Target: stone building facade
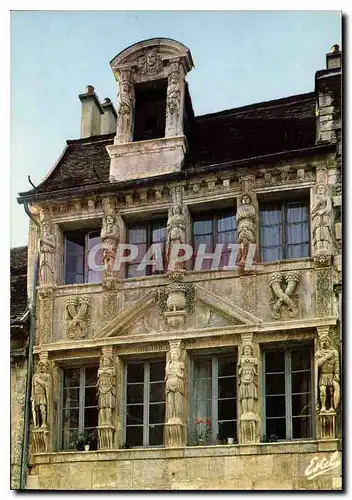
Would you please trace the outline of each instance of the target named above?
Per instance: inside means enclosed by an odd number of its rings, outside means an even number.
[[[37,188],[19,195],[19,202],[28,204],[31,214],[28,244],[28,296],[31,304],[35,255],[40,257],[35,317],[34,368],[31,386],[31,414],[27,489],[145,489],[158,490],[207,489],[254,490],[341,489],[341,345],[340,322],[341,286],[341,52],[337,45],[326,56],[327,68],[316,73],[314,92],[195,117],[185,75],[194,67],[189,49],[175,40],[160,38],[138,42],[119,53],[110,63],[119,87],[117,110],[108,98],[101,104],[92,86],[79,96],[82,103],[82,134],[79,140],[70,140],[55,166]],[[143,255],[153,244],[162,249],[152,254],[152,262],[142,268]],[[132,261],[125,244],[132,244],[137,249]],[[232,249],[234,244],[241,245],[236,256]],[[191,256],[182,245],[192,246]]]

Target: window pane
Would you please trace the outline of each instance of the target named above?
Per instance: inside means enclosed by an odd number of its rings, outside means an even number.
[[[65,259],[65,268],[67,273],[70,273],[83,274],[84,270],[84,257],[82,253],[82,255],[78,255],[72,254],[67,253]]]
[[[264,247],[271,247],[278,246],[282,244],[282,226],[273,226],[271,227],[262,227],[261,230],[261,246]]]
[[[146,276],[146,269],[141,270],[137,270],[139,264],[129,264],[127,268],[127,278],[134,278]]]
[[[98,410],[95,406],[95,408],[86,408],[84,412],[84,426],[87,427],[97,427],[98,425]]]
[[[233,421],[229,422],[219,422],[218,427],[218,438],[221,439],[226,439],[229,437],[237,438],[237,432],[236,421]]]
[[[211,219],[195,220],[194,219],[193,226],[193,234],[195,235],[199,235],[212,234],[213,232],[213,222],[212,217]]]
[[[306,221],[308,221],[308,206],[297,203],[287,203],[286,219],[288,223]]]
[[[97,374],[98,368],[96,367],[87,367],[85,370],[85,385],[86,387],[91,386],[96,386],[97,382]]]
[[[149,427],[149,445],[151,446],[155,446],[162,445],[164,440],[163,438],[164,434],[164,425],[154,425]]]
[[[194,370],[195,378],[211,378],[212,374],[212,363],[211,359],[202,359],[200,360],[196,360],[194,364]]]
[[[219,378],[218,381],[218,397],[221,398],[227,398],[236,397],[236,378],[234,377],[230,377],[228,378]]]
[[[218,373],[219,377],[236,375],[236,361],[232,359],[226,358],[218,358]]]
[[[164,221],[155,221],[154,223],[153,221],[152,232],[152,243],[164,241],[166,240],[166,222]]]
[[[234,230],[236,227],[236,221],[234,213],[230,213],[219,217],[217,223],[217,232],[219,233],[221,232]]]
[[[296,373],[292,373],[291,386],[292,384],[292,393],[298,393],[309,392],[310,390],[310,372],[298,372]]]
[[[308,257],[309,255],[309,245],[310,244],[306,243],[301,245],[288,246],[287,249],[287,255],[286,257],[290,259],[297,258],[301,258]]]
[[[273,351],[269,351],[265,353],[265,369],[266,373],[279,372],[284,372],[285,370],[285,351],[283,350],[277,350]]]
[[[223,249],[225,250],[229,250],[227,244],[230,243],[236,243],[236,232],[235,231],[231,231],[227,232],[217,233],[217,239],[216,243],[221,243],[224,245]]]
[[[142,363],[129,363],[127,366],[127,382],[143,382],[144,380],[144,364]]]
[[[228,420],[235,419],[237,415],[236,406],[236,399],[231,399],[229,400],[219,400],[218,403],[218,420]]]
[[[270,225],[281,224],[282,222],[282,210],[280,206],[268,205],[264,206],[260,209],[260,220],[261,226]]]
[[[151,362],[150,365],[150,380],[151,382],[156,381],[163,381],[165,377],[165,361],[161,361],[159,362]]]
[[[137,427],[127,427],[126,432],[126,443],[130,446],[142,446],[143,444],[143,429],[142,425]]]
[[[76,442],[78,439],[79,432],[78,429],[64,429],[62,434],[63,438],[63,443],[62,448],[65,450],[72,449],[76,450],[77,446]]]
[[[299,349],[297,350],[292,350],[291,353],[291,371],[301,370],[305,370],[310,369],[311,359],[311,354],[310,349],[304,349],[306,350]]]
[[[308,394],[294,395],[292,397],[292,414],[293,416],[297,416],[308,415],[312,413],[311,404],[311,399],[310,394],[306,393]]]
[[[204,244],[206,245],[205,249],[205,253],[211,253],[214,251],[213,244],[213,236],[212,234],[210,235],[203,235],[195,236],[194,239],[194,243],[196,251],[197,252],[200,244]]]
[[[165,384],[163,383],[158,382],[154,383],[150,383],[150,402],[160,402],[165,400]]]
[[[293,438],[308,438],[312,437],[312,432],[311,417],[304,417],[302,418],[293,418],[292,424],[292,428]]]
[[[286,413],[285,408],[285,396],[266,396],[266,416],[269,417],[281,417],[285,416]]]
[[[129,243],[146,243],[147,239],[147,234],[146,227],[141,225],[139,226],[135,226],[129,229]]]
[[[198,418],[198,419],[211,420],[212,416],[212,411],[211,409],[212,405],[212,401],[210,400],[204,400],[196,399],[193,406],[194,410],[193,421],[193,425],[195,424],[195,420]]]
[[[63,427],[66,428],[74,428],[78,427],[79,419],[79,410],[77,409],[72,409],[68,410],[64,410],[63,413]]]
[[[85,406],[97,406],[97,394],[96,387],[85,388]]]
[[[80,284],[84,282],[84,276],[83,274],[79,274],[67,272],[65,274],[65,284]]]
[[[261,250],[262,260],[264,262],[269,262],[282,259],[282,247],[264,248],[262,246]]]
[[[80,383],[80,369],[68,369],[64,371],[64,387],[79,387]]]
[[[63,407],[66,408],[71,408],[75,407],[78,408],[79,404],[79,390],[78,388],[76,389],[64,389],[63,394]]]
[[[164,403],[160,404],[154,403],[156,404],[150,404],[149,407],[149,423],[151,424],[164,423],[165,419],[165,405]]]
[[[270,439],[272,435],[272,440],[273,439],[275,435],[277,439],[286,439],[286,420],[283,418],[280,418],[276,419],[267,419],[266,422],[266,438],[270,440]]]
[[[266,393],[267,395],[278,394],[285,394],[285,374],[271,374],[273,375],[268,374],[270,375],[266,375]]]
[[[66,252],[71,254],[80,255],[84,256],[85,234],[82,232],[71,232],[65,234]]]
[[[134,425],[143,424],[143,405],[127,405],[127,410],[126,408],[127,416],[127,425]]]
[[[143,403],[144,391],[144,385],[142,384],[133,384],[131,385],[127,385],[127,403]]]
[[[309,238],[308,229],[308,223],[304,222],[303,223],[295,224],[288,224],[286,227],[286,240],[288,245],[296,244],[300,244],[306,242],[308,242]]]

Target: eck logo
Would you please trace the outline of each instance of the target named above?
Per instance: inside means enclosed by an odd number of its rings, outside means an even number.
[[[338,452],[336,451],[331,455],[330,460],[324,457],[320,461],[318,456],[313,457],[310,462],[305,471],[305,475],[309,481],[310,480],[331,470],[336,468],[340,465],[340,461],[338,459]]]

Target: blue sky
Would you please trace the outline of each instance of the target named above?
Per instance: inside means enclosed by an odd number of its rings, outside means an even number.
[[[153,37],[168,37],[178,40],[190,48],[196,68],[187,76],[195,114],[197,115],[301,93],[314,91],[314,72],[325,67],[325,55],[333,44],[341,42],[341,24],[339,11],[14,11],[11,15],[11,247],[27,244],[28,218],[16,201],[17,192],[31,189],[27,179],[29,173],[34,184],[39,184],[64,149],[66,139],[79,138],[81,104],[78,98],[88,84],[94,85],[100,101],[109,96],[116,105],[116,83],[108,62],[124,48],[138,41]]]

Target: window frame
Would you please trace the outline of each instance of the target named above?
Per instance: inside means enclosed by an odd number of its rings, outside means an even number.
[[[94,233],[99,233],[100,243],[102,243],[101,236],[101,227],[97,227],[95,228],[84,229],[74,230],[70,230],[64,231],[63,236],[64,243],[63,248],[64,248],[63,255],[63,281],[65,285],[89,284],[102,282],[103,278],[103,271],[100,271],[101,275],[101,279],[98,281],[88,281],[90,270],[88,266],[89,241],[89,234]],[[66,278],[67,253],[66,249],[67,235],[70,234],[80,234],[84,235],[83,265],[83,274],[79,274],[83,276],[83,282],[67,283]]]
[[[143,444],[139,446],[133,446],[134,449],[151,448],[159,448],[164,447],[164,434],[166,422],[165,423],[166,407],[166,394],[164,390],[164,422],[161,424],[150,424],[150,377],[150,365],[155,362],[164,362],[166,365],[166,359],[157,358],[155,359],[145,359],[137,360],[133,359],[126,361],[124,368],[124,380],[123,405],[123,414],[122,423],[123,430],[122,434],[123,438],[123,442],[129,444],[126,440],[127,438],[127,427],[134,427],[127,425],[127,389],[128,385],[127,370],[129,364],[144,364],[143,375],[143,426],[142,424],[143,432]],[[149,445],[149,429],[152,425],[163,426],[163,442],[158,445]],[[159,404],[163,401],[157,402],[152,401],[152,404]],[[154,381],[151,383],[156,383],[159,381]],[[135,382],[135,384],[142,383],[140,382]],[[164,389],[165,387],[165,380],[164,382]]]
[[[60,394],[59,402],[58,423],[57,429],[58,433],[57,438],[58,450],[63,451],[71,451],[73,448],[64,448],[63,427],[63,421],[64,405],[64,374],[65,370],[76,369],[80,371],[79,388],[78,424],[78,437],[80,433],[84,433],[84,417],[85,409],[90,407],[85,407],[85,391],[86,387],[85,383],[86,379],[86,368],[95,368],[98,375],[99,364],[88,364],[81,366],[64,366],[60,368],[59,380]],[[97,395],[97,405],[96,405],[98,414],[99,414],[98,397]]]
[[[167,239],[167,218],[159,217],[146,222],[144,221],[132,221],[126,226],[127,240],[127,244],[135,244],[130,242],[130,238],[129,231],[135,227],[140,226],[144,226],[146,229],[146,250],[147,252],[153,243],[153,224],[159,222],[165,222],[165,234],[163,258],[162,265],[163,263],[163,271],[154,270],[154,272],[151,271],[155,266],[147,265],[145,270],[145,274],[140,276],[129,276],[129,272],[130,266],[137,265],[126,261],[125,276],[126,279],[134,279],[143,278],[149,276],[153,276],[165,274],[166,249]],[[161,243],[162,241],[154,242],[155,243]]]
[[[304,198],[302,199],[295,199],[271,201],[264,201],[259,204],[259,233],[258,237],[259,241],[260,257],[260,261],[265,263],[270,262],[274,262],[278,260],[285,260],[306,259],[311,257],[311,236],[310,232],[309,199]],[[288,204],[295,204],[307,207],[307,221],[306,221],[308,228],[307,232],[308,240],[297,244],[287,244],[287,226],[302,224],[303,221],[287,223]],[[262,227],[276,227],[280,225],[282,241],[280,245],[263,246],[262,241]],[[262,225],[261,220],[261,214],[265,206],[271,206],[274,208],[280,209],[281,215],[281,220],[279,224],[272,224]],[[288,247],[303,245],[308,244],[308,252],[307,256],[301,257],[288,257]],[[263,260],[262,249],[272,248],[280,248],[282,256],[274,260]]]
[[[212,220],[212,232],[207,234],[212,234],[212,249],[206,253],[214,253],[216,246],[219,242],[217,240],[219,234],[229,232],[235,232],[235,237],[232,243],[236,244],[238,237],[237,225],[236,216],[236,208],[235,206],[232,208],[228,207],[223,209],[218,209],[215,211],[208,210],[199,212],[192,214],[192,241],[193,249],[192,270],[195,264],[196,258],[196,253],[195,236],[205,236],[203,235],[195,235],[194,228],[194,223],[198,220]],[[233,215],[235,223],[235,228],[229,231],[220,231],[220,233],[218,229],[219,225],[219,220],[221,220],[225,214]],[[223,251],[222,255],[231,253],[229,251],[225,252]],[[203,271],[209,271],[212,269],[200,269]],[[220,270],[224,267],[219,267]]]
[[[218,436],[218,427],[219,423],[218,414],[218,404],[220,400],[229,399],[234,399],[236,411],[236,419],[230,420],[221,420],[221,422],[228,422],[235,421],[236,436],[233,436],[237,441],[238,437],[238,424],[239,420],[238,409],[238,371],[237,367],[238,363],[238,357],[237,353],[223,352],[211,352],[207,353],[197,353],[193,355],[190,360],[190,367],[189,390],[190,399],[189,403],[188,430],[188,441],[190,445],[194,441],[193,434],[194,424],[193,420],[196,412],[194,393],[192,390],[195,378],[195,361],[211,359],[212,367],[211,387],[212,391],[211,408],[211,435],[210,442],[217,442]],[[233,377],[235,378],[235,388],[236,394],[234,398],[219,398],[219,390],[218,386],[219,376],[219,358],[232,359],[236,367]],[[226,378],[226,376],[222,376],[219,378]]]
[[[285,356],[284,360],[285,366],[284,376],[285,382],[285,412],[286,438],[276,440],[279,442],[313,440],[316,438],[316,400],[314,388],[314,350],[312,344],[300,345],[294,345],[286,346],[282,345],[264,347],[261,352],[262,368],[261,386],[262,388],[262,427],[261,431],[262,442],[267,434],[266,427],[266,353],[281,350],[285,351]],[[308,348],[310,351],[310,375],[309,379],[310,385],[311,409],[310,419],[311,421],[311,437],[304,437],[294,438],[293,435],[292,398],[292,390],[291,377],[292,373],[291,366],[291,350],[303,350]]]

